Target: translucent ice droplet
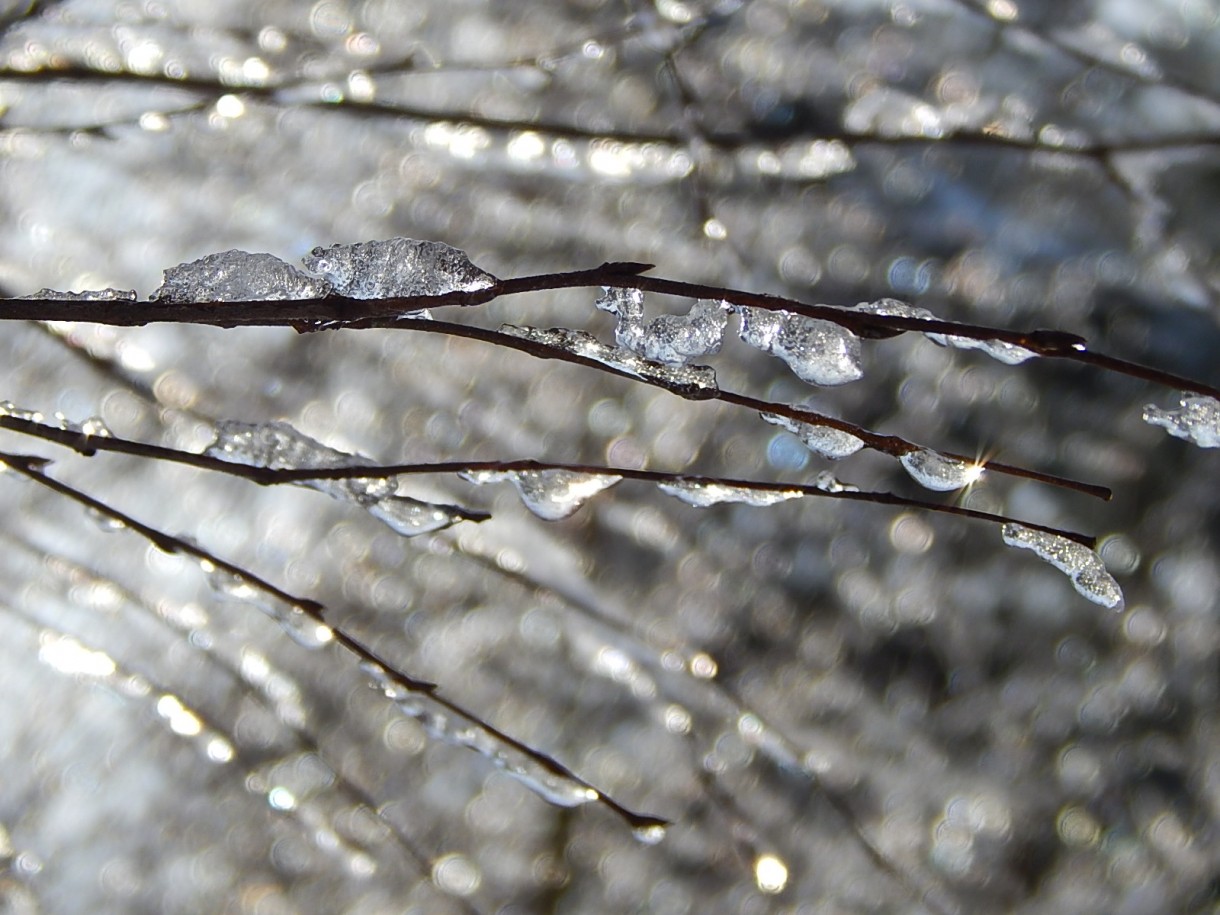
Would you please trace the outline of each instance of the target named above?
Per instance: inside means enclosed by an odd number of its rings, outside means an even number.
[[[23,420],[34,423],[44,423],[46,418],[44,414],[36,410],[29,410],[18,406],[10,401],[5,400],[0,402],[0,415],[13,417],[15,419]]]
[[[443,294],[458,291],[472,292],[490,287],[497,281],[495,277],[475,266],[463,251],[442,243],[401,238],[316,248],[301,260],[306,268],[328,280],[339,294],[355,299],[369,299]]]
[[[1143,412],[1144,422],[1164,428],[1170,435],[1192,442],[1201,448],[1220,448],[1220,401],[1211,397],[1183,392],[1180,399],[1180,410],[1165,410],[1153,405],[1146,405]]]
[[[828,471],[820,471],[816,478],[814,484],[817,488],[830,493],[855,492],[860,492],[859,487],[839,481],[833,474]]]
[[[526,508],[539,518],[550,521],[562,520],[574,514],[587,500],[622,480],[618,475],[581,473],[562,469],[514,471],[482,471],[460,474],[464,479],[477,484],[506,481],[513,484]]]
[[[769,506],[793,499],[802,498],[804,494],[796,490],[764,490],[699,480],[679,480],[657,483],[661,491],[695,507],[705,507],[725,503],[736,503],[759,507]]]
[[[982,475],[985,468],[980,464],[965,462],[928,449],[918,448],[900,456],[899,460],[909,475],[923,487],[936,491],[950,491],[962,488],[977,481]]]
[[[833,323],[786,312],[739,306],[737,310],[741,317],[740,337],[745,343],[774,355],[787,363],[796,375],[808,383],[820,385],[840,385],[862,378],[859,339],[849,331]]]
[[[216,424],[216,439],[203,453],[211,457],[245,465],[273,469],[322,469],[373,465],[372,459],[329,447],[303,434],[286,422],[250,424],[233,421],[221,421]],[[325,493],[338,500],[356,503],[400,534],[412,536],[442,529],[473,515],[457,506],[432,504],[397,495],[398,481],[391,477],[305,480],[297,484]]]
[[[864,448],[864,442],[856,436],[828,425],[812,424],[791,419],[777,414],[761,413],[760,416],[767,422],[781,427],[793,433],[812,451],[831,460],[837,460],[851,455]]]
[[[647,359],[667,365],[685,365],[693,359],[717,353],[721,348],[727,321],[726,303],[707,300],[697,300],[687,315],[662,315],[649,323],[643,337],[641,354]]]
[[[39,300],[51,300],[89,302],[102,301],[133,302],[137,300],[137,294],[135,290],[123,290],[112,288],[107,288],[99,290],[89,290],[78,292],[68,292],[55,290],[48,288],[43,288],[37,292],[24,298]]]
[[[289,264],[270,254],[228,250],[165,270],[163,283],[149,298],[164,303],[267,301],[316,298],[325,297],[333,292],[329,283],[306,275]]]
[[[978,339],[956,335],[949,335],[937,333],[925,333],[926,337],[938,345],[967,350],[981,350],[993,358],[1010,365],[1019,364],[1029,359],[1036,357],[1037,353],[1018,345],[995,339]],[[925,308],[914,306],[896,299],[887,298],[874,302],[857,304],[856,310],[879,315],[886,315],[927,320],[939,320],[935,314]]]
[[[206,561],[201,564],[214,591],[226,598],[256,607],[279,624],[286,634],[304,648],[317,649],[333,641],[334,633],[332,629],[302,609],[258,587],[246,579],[214,566]]]
[[[1001,531],[1004,544],[1015,548],[1031,550],[1042,559],[1069,576],[1075,589],[1089,600],[1116,611],[1122,610],[1124,605],[1123,594],[1115,580],[1109,574],[1097,553],[1085,546],[1065,537],[1031,529],[1019,524],[1004,524]]]
[[[662,824],[649,824],[649,825],[638,827],[632,830],[633,837],[638,841],[647,845],[657,845],[665,839],[667,832],[667,827]]]

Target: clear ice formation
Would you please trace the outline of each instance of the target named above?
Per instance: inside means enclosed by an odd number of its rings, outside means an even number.
[[[1030,550],[1042,559],[1069,576],[1075,589],[1087,599],[1110,609],[1121,611],[1124,605],[1123,594],[1117,583],[1107,571],[1101,559],[1093,550],[1065,537],[1031,529],[1016,523],[1002,525],[1002,537],[1005,544],[1012,547]]]
[[[859,338],[839,325],[786,312],[741,306],[735,308],[741,317],[740,337],[746,343],[783,360],[799,378],[811,384],[829,386],[849,383],[862,377]]]
[[[203,564],[213,590],[225,597],[256,607],[279,624],[286,634],[301,646],[310,649],[321,648],[334,640],[334,630],[300,608],[256,586],[247,580],[224,570],[216,568],[206,560]]]
[[[187,304],[201,302],[227,302],[264,301],[321,298],[333,293],[332,285],[325,280],[308,276],[289,264],[270,254],[228,250],[165,270],[162,285],[150,295],[150,300],[171,304]]]
[[[852,484],[847,484],[840,481],[829,471],[823,470],[818,473],[814,483],[817,488],[828,493],[860,492],[859,487]]]
[[[771,506],[788,500],[802,498],[805,494],[797,490],[764,490],[707,481],[679,479],[656,484],[661,491],[676,498],[689,505],[701,508],[724,503],[735,503],[758,507]]]
[[[137,294],[135,290],[122,290],[114,288],[107,288],[99,290],[89,290],[78,292],[68,292],[55,290],[48,288],[43,288],[37,292],[24,298],[39,300],[52,300],[82,302],[107,301],[136,302]]]
[[[637,354],[642,352],[644,335],[643,306],[644,296],[643,291],[635,288],[603,287],[602,293],[595,302],[595,306],[600,310],[613,314],[616,318],[615,340],[618,346]]]
[[[923,487],[936,491],[950,491],[962,488],[978,480],[984,472],[985,468],[981,464],[965,462],[925,448],[917,448],[900,456],[899,461],[910,476]]]
[[[1006,364],[1015,365],[1037,356],[1037,353],[1017,345],[996,339],[984,340],[967,337],[934,333],[925,333],[926,337],[938,345],[966,350],[974,349],[982,351],[993,358]],[[875,302],[858,304],[855,310],[878,315],[913,318],[923,320],[941,320],[928,309],[914,306],[896,299],[886,298]]]
[[[537,470],[490,471],[486,470],[459,474],[462,478],[479,485],[496,482],[511,482],[528,510],[541,519],[549,521],[561,520],[571,516],[592,497],[621,481],[621,476],[606,474],[588,474],[558,468]]]
[[[271,469],[323,469],[354,466],[373,466],[375,462],[364,456],[333,449],[303,434],[286,422],[251,424],[233,421],[221,421],[216,424],[216,440],[203,452],[208,456],[235,463]],[[298,484],[325,493],[340,501],[354,502],[400,534],[409,537],[440,530],[470,517],[470,513],[455,506],[433,504],[397,495],[397,479],[391,478],[308,479]]]
[[[686,315],[664,314],[645,324],[643,309],[643,291],[633,288],[604,287],[595,307],[616,316],[615,340],[618,346],[650,361],[672,366],[687,365],[693,359],[718,353],[721,347],[727,322],[727,302],[698,299]]]
[[[499,328],[502,333],[590,359],[638,378],[670,388],[695,389],[710,392],[718,391],[715,372],[710,366],[668,366],[648,360],[625,348],[609,346],[587,332],[562,328],[549,329],[505,324]]]
[[[598,800],[600,796],[597,791],[575,779],[549,767],[493,733],[470,718],[442,705],[425,694],[409,691],[397,682],[381,667],[367,663],[361,666],[372,679],[373,685],[392,701],[402,713],[418,721],[431,738],[474,751],[548,803],[563,807],[575,807]]]
[[[779,426],[796,435],[805,446],[815,453],[832,460],[837,460],[851,455],[864,448],[864,442],[856,436],[831,426],[807,423],[770,413],[759,413],[763,420],[771,424]]]
[[[497,282],[496,277],[476,267],[461,250],[439,242],[421,241],[401,237],[382,241],[314,248],[302,261],[306,268],[327,280],[337,293],[350,298],[369,299],[443,294],[458,291],[471,292],[491,287]]]
[[[1143,420],[1152,425],[1162,427],[1172,436],[1189,441],[1202,448],[1220,448],[1220,400],[1207,396],[1183,392],[1180,398],[1180,409],[1166,410],[1151,404],[1144,406]]]

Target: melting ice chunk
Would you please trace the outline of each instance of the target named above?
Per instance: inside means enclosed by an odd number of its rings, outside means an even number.
[[[25,298],[39,300],[54,300],[79,302],[110,301],[134,302],[138,299],[135,290],[122,290],[114,288],[76,292],[67,292],[44,288]]]
[[[669,365],[685,365],[694,358],[715,354],[720,351],[727,322],[726,303],[707,300],[697,300],[687,315],[662,315],[650,322],[645,332],[642,344],[642,355],[647,359]]]
[[[831,460],[836,460],[852,455],[863,448],[864,442],[852,434],[827,425],[805,423],[772,413],[760,413],[761,418],[769,423],[779,426],[793,433],[812,451]]]
[[[769,506],[793,499],[801,498],[805,495],[797,490],[764,490],[707,481],[679,479],[656,484],[661,491],[676,498],[689,505],[700,508],[725,503],[736,503],[759,507]]]
[[[981,350],[993,358],[1010,365],[1018,364],[1037,356],[1037,353],[1018,345],[995,339],[978,339],[956,335],[949,335],[937,333],[925,333],[926,337],[938,345],[967,350],[972,349]],[[923,320],[940,320],[930,310],[890,298],[886,298],[874,302],[857,304],[856,310],[874,314],[913,318]]]
[[[923,487],[936,491],[952,491],[966,486],[978,480],[986,470],[981,464],[965,462],[925,448],[917,448],[900,456],[899,460],[909,475]]]
[[[251,424],[233,421],[217,422],[215,441],[203,452],[208,456],[240,464],[271,469],[323,469],[354,466],[371,466],[374,462],[363,455],[347,453],[327,446],[305,435],[286,422]],[[301,481],[300,485],[325,493],[338,500],[354,502],[404,536],[413,536],[446,528],[459,521],[478,517],[458,506],[436,505],[397,495],[397,480],[393,478],[350,478],[333,480],[322,479]]]
[[[1091,549],[1065,537],[1031,529],[1019,524],[1009,523],[1002,526],[1002,537],[1005,544],[1015,548],[1031,550],[1042,559],[1069,576],[1076,590],[1089,600],[1116,611],[1123,609],[1124,599],[1120,587],[1106,570],[1101,558]]]
[[[507,481],[513,484],[526,508],[539,518],[550,521],[561,520],[571,516],[590,498],[621,481],[618,475],[581,473],[564,469],[542,469],[544,470],[482,471],[459,474],[462,478],[477,484]]]
[[[358,299],[437,295],[458,291],[470,292],[488,288],[497,282],[496,278],[475,266],[463,251],[442,243],[401,238],[316,248],[301,260],[306,268],[328,280],[339,294]]]
[[[808,383],[822,385],[840,385],[859,379],[863,374],[860,359],[860,343],[856,336],[839,325],[786,312],[747,307],[737,307],[741,319],[740,338],[748,344],[772,354],[786,362],[796,375]]]
[[[1220,401],[1211,397],[1183,392],[1180,399],[1180,410],[1165,410],[1151,404],[1144,406],[1143,417],[1145,422],[1165,429],[1170,435],[1192,442],[1201,448],[1220,448]]]
[[[163,283],[149,298],[162,303],[183,304],[198,302],[229,302],[282,300],[320,298],[331,294],[332,288],[326,281],[308,276],[289,264],[270,254],[228,250],[165,270]]]

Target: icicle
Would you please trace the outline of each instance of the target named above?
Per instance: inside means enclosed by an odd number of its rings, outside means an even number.
[[[851,455],[863,448],[864,442],[856,436],[831,426],[807,423],[770,413],[760,413],[764,421],[781,427],[796,435],[808,449],[831,460],[837,460]]]
[[[782,359],[797,376],[808,383],[820,385],[840,385],[859,379],[863,374],[860,359],[860,343],[856,336],[839,325],[786,312],[747,307],[736,307],[741,319],[740,337],[744,342]]]
[[[472,719],[445,707],[424,694],[410,692],[392,679],[384,669],[371,664],[363,664],[364,671],[372,677],[373,685],[391,699],[402,713],[418,721],[431,738],[474,751],[547,802],[560,807],[575,807],[599,800],[597,791],[569,776],[553,770],[513,745],[497,737]]]
[[[718,353],[721,347],[727,322],[726,303],[707,300],[697,300],[687,315],[663,315],[650,322],[644,335],[640,354],[647,359],[669,365],[686,365],[691,359]]]
[[[499,328],[502,333],[593,360],[631,375],[672,389],[688,389],[714,392],[718,390],[714,369],[707,366],[666,366],[643,358],[623,348],[608,346],[587,332],[562,328],[546,329],[505,324]]]
[[[959,489],[977,481],[983,475],[984,467],[976,463],[968,463],[925,448],[917,448],[900,456],[899,460],[910,476],[923,487],[936,491],[950,491]]]
[[[315,249],[301,260],[305,267],[327,279],[339,294],[355,299],[371,299],[443,294],[458,291],[470,292],[488,288],[497,282],[496,278],[475,266],[464,252],[443,243],[400,238]],[[409,316],[419,316],[416,311]]]
[[[37,292],[24,298],[39,300],[54,300],[80,302],[97,302],[101,301],[132,302],[137,301],[137,294],[135,290],[122,290],[114,288],[107,288],[99,290],[89,290],[78,292],[67,292],[47,288],[43,288]]]
[[[252,424],[222,420],[216,424],[216,440],[203,452],[208,456],[245,465],[273,469],[320,469],[372,465],[374,461],[362,455],[347,453],[324,445],[283,422]],[[413,536],[442,529],[472,516],[460,507],[427,503],[396,495],[398,482],[392,478],[355,478],[332,480],[325,479],[300,481],[299,485],[323,492],[338,500],[355,502],[403,536]]]
[[[540,519],[551,521],[562,520],[572,515],[590,498],[621,481],[618,475],[581,473],[562,469],[514,471],[481,471],[459,474],[462,478],[479,485],[505,481],[513,483],[525,507]]]
[[[1010,365],[1019,364],[1039,355],[1026,348],[1000,340],[982,340],[969,337],[936,333],[925,333],[927,338],[938,345],[967,350],[980,350],[995,359]],[[861,303],[856,306],[856,310],[878,315],[905,317],[923,320],[941,320],[927,308],[917,307],[895,299],[887,298],[871,303]]]
[[[322,298],[334,292],[329,283],[306,275],[289,264],[270,254],[228,250],[165,270],[163,284],[150,296],[150,300],[170,304],[184,304],[198,302],[240,302]]]
[[[1065,537],[1031,529],[1019,524],[1004,524],[1001,531],[1004,544],[1015,548],[1031,550],[1042,559],[1069,576],[1076,590],[1089,600],[1116,611],[1122,611],[1124,604],[1123,594],[1117,583],[1107,571],[1100,557],[1092,550]]]
[[[787,500],[802,498],[804,494],[795,490],[765,490],[697,480],[680,480],[658,483],[658,489],[667,494],[675,497],[689,505],[700,508],[725,503],[736,503],[759,507],[771,506]]]
[[[1152,425],[1162,427],[1172,436],[1189,441],[1202,448],[1220,448],[1220,401],[1211,397],[1183,392],[1180,398],[1180,410],[1164,410],[1152,404],[1146,405],[1143,412],[1143,420]]]

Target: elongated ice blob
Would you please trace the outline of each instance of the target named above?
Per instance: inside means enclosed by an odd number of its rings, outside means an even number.
[[[763,490],[720,483],[697,480],[679,480],[657,483],[659,490],[689,505],[700,508],[725,503],[736,503],[759,507],[771,506],[781,502],[804,497],[804,493],[797,490]]]
[[[647,359],[667,365],[685,365],[693,359],[717,353],[721,348],[727,322],[726,303],[707,300],[697,300],[687,315],[661,315],[648,324],[643,337],[641,354]]]
[[[570,517],[592,497],[621,481],[618,475],[581,473],[562,469],[542,469],[544,470],[482,471],[460,474],[462,478],[479,485],[504,481],[513,483],[525,507],[542,520],[555,521]]]
[[[980,350],[995,359],[1010,365],[1019,364],[1037,356],[1035,352],[1015,344],[993,339],[982,339],[928,332],[923,335],[938,345],[967,350]],[[896,299],[886,298],[874,302],[857,304],[856,310],[874,314],[914,318],[924,320],[940,320],[937,316],[928,309],[911,305]]]
[[[860,438],[831,426],[807,423],[771,413],[760,413],[761,418],[768,423],[782,427],[797,436],[805,446],[815,453],[832,460],[837,460],[851,455],[864,448],[864,443]]]
[[[1180,398],[1180,409],[1165,410],[1151,404],[1144,406],[1143,420],[1152,425],[1164,428],[1170,435],[1189,441],[1202,448],[1220,448],[1220,401],[1211,397],[1183,392]]]
[[[839,325],[786,312],[747,307],[736,307],[741,319],[740,337],[745,343],[774,355],[787,363],[795,374],[808,383],[827,386],[845,384],[863,377],[859,338]]]
[[[82,302],[102,302],[106,301],[121,302],[135,302],[137,298],[136,290],[122,290],[110,287],[105,289],[74,292],[68,292],[44,288],[33,294],[22,298],[41,300],[52,300]]]
[[[332,294],[333,289],[326,280],[308,276],[289,264],[270,254],[228,250],[165,270],[162,285],[150,295],[150,299],[169,304],[187,304],[197,302],[228,302],[285,300],[319,298]]]
[[[1002,537],[1005,544],[1012,547],[1029,550],[1069,576],[1075,589],[1089,600],[1116,611],[1122,610],[1124,605],[1123,594],[1117,583],[1107,571],[1100,557],[1091,549],[1065,537],[1031,529],[1016,523],[1002,525]]]
[[[463,251],[442,243],[401,238],[316,248],[301,260],[307,269],[325,278],[339,294],[355,299],[370,299],[424,295],[437,295],[458,291],[472,292],[492,286],[498,279],[474,265]]]
[[[962,488],[977,481],[982,475],[985,469],[981,464],[965,462],[925,448],[917,448],[900,456],[899,460],[909,475],[923,487],[936,491],[950,491]]]

